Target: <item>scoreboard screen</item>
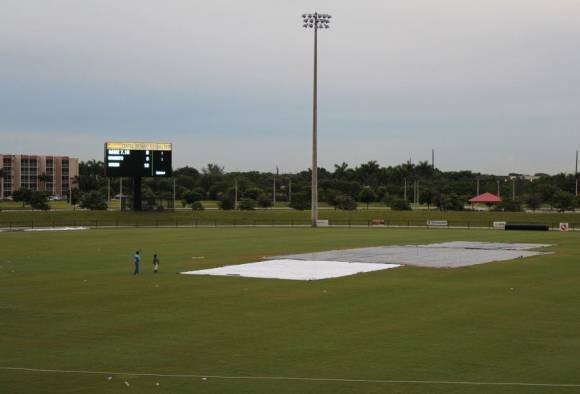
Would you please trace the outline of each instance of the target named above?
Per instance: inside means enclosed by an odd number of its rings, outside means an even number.
[[[105,169],[107,177],[168,177],[172,175],[172,143],[127,142],[105,142]]]

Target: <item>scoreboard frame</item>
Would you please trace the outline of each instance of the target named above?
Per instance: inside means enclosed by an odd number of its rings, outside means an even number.
[[[126,177],[130,178],[153,177],[172,177],[172,143],[148,142],[127,142],[109,141],[104,143],[105,175],[108,177]]]

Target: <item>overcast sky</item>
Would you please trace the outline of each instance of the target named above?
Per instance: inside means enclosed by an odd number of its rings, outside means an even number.
[[[203,167],[207,162],[223,164],[228,171],[249,169],[295,171],[309,167],[311,137],[313,32],[301,27],[301,13],[317,11],[332,14],[332,28],[319,33],[319,164],[326,167],[345,161],[353,166],[373,159],[384,165],[431,159],[431,148],[436,150],[436,166],[444,170],[467,169],[492,173],[573,172],[575,152],[580,146],[580,0],[333,0],[329,1],[263,0],[0,0],[0,153],[66,154],[84,159],[102,159],[105,140],[173,141],[175,166]]]

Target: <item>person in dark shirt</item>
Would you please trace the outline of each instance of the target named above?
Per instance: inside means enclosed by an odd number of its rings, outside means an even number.
[[[157,273],[159,268],[159,259],[157,255],[158,254],[154,254],[153,259],[153,265],[154,273]]]

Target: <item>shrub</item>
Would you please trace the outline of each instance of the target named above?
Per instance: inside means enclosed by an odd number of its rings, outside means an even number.
[[[552,204],[554,208],[561,212],[566,211],[571,211],[575,209],[576,203],[576,197],[571,193],[560,190],[556,192],[552,198]]]
[[[537,194],[529,194],[524,197],[524,201],[528,208],[534,211],[541,207],[541,195]]]
[[[107,210],[107,204],[104,197],[100,193],[96,191],[92,191],[85,194],[81,197],[80,204],[81,208],[92,210]]]
[[[205,209],[203,205],[200,201],[196,201],[191,204],[191,209],[196,211],[200,211]]]
[[[35,191],[31,193],[30,197],[29,202],[32,208],[32,209],[45,210],[45,211],[50,209],[49,205],[48,204],[48,199],[46,194],[42,192]]]
[[[257,187],[253,187],[246,190],[243,194],[244,197],[258,201],[260,197],[264,194],[263,190]]]
[[[184,204],[188,205],[192,204],[203,199],[202,195],[195,191],[188,191],[183,194],[182,199]]]
[[[292,208],[298,210],[303,210],[310,209],[311,207],[311,201],[310,194],[303,192],[299,192],[301,193],[295,193],[293,196],[292,200],[289,205]]]
[[[364,187],[360,192],[358,197],[359,201],[366,204],[368,210],[369,204],[369,203],[373,202],[377,198],[376,195],[373,190],[369,187]]]
[[[439,195],[435,202],[439,209],[444,211],[448,210],[455,211],[464,211],[464,200],[456,194],[452,193],[450,194],[443,194]]]
[[[338,209],[345,210],[356,210],[357,208],[357,204],[355,200],[351,197],[346,195],[341,195],[336,198],[336,206]]]
[[[411,210],[411,208],[407,201],[403,199],[399,198],[395,198],[391,200],[390,205],[391,209],[397,211],[407,211]]]
[[[224,194],[218,203],[218,207],[223,210],[231,210],[235,208],[235,204],[234,199],[231,198],[228,194]]]
[[[252,199],[248,198],[245,198],[241,199],[238,205],[238,208],[241,210],[254,210],[256,206],[256,201]]]
[[[273,204],[272,200],[267,196],[263,194],[261,195],[260,195],[257,201],[257,204],[262,208],[267,208],[272,206]]]
[[[507,212],[519,212],[523,211],[523,205],[521,201],[517,200],[507,200],[500,203],[497,207],[497,209],[500,210]]]

